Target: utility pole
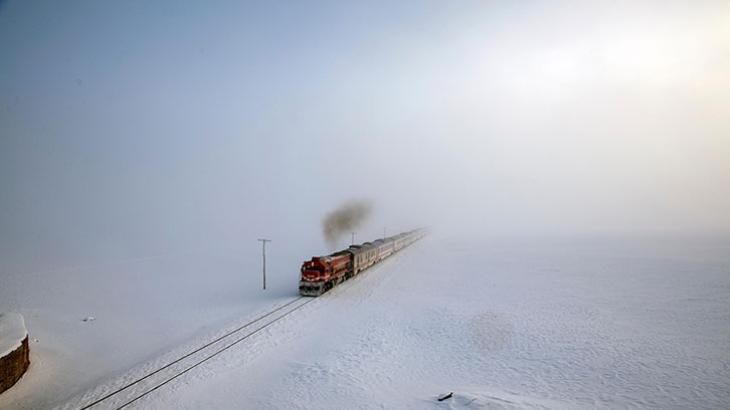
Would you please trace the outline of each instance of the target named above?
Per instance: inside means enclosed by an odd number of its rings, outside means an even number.
[[[265,251],[267,242],[271,242],[271,240],[267,239],[261,239],[261,238],[257,240],[261,242],[262,242],[262,248],[263,268],[263,288],[265,291],[266,287],[266,255]]]
[[[383,239],[387,238],[386,237],[386,227],[384,227],[383,230]]]
[[[351,240],[351,245],[354,245],[355,239],[355,234],[356,234],[355,232],[351,232],[352,239]]]

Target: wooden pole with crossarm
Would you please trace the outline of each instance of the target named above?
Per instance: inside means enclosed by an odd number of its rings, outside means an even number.
[[[261,242],[262,242],[262,248],[263,268],[263,290],[266,290],[266,255],[265,251],[266,247],[266,243],[272,241],[269,239],[263,239],[261,238],[257,240]]]

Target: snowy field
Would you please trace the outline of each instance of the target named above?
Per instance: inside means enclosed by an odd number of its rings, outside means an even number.
[[[31,272],[0,270],[0,312],[17,312],[23,315],[30,335],[31,365],[25,376],[12,388],[0,396],[0,409],[40,409],[62,404],[71,397],[104,381],[127,373],[142,363],[156,361],[166,353],[206,339],[229,324],[253,315],[295,295],[298,267],[305,255],[302,251],[290,253],[273,246],[269,250],[269,275],[266,293],[261,290],[261,260],[254,241],[251,252],[206,252],[169,254]]]
[[[135,403],[136,408],[251,408],[262,409],[307,408],[589,408],[728,408],[730,404],[730,242],[723,239],[626,240],[617,238],[588,240],[500,239],[467,241],[434,235],[372,270],[330,292],[262,332]],[[219,256],[130,262],[135,268],[118,269],[138,280],[139,287],[127,280],[96,277],[100,270],[66,283],[64,275],[37,277],[37,284],[53,283],[55,288],[33,288],[17,297],[20,288],[0,290],[4,310],[9,296],[31,300],[25,308],[19,305],[34,342],[31,372],[0,400],[0,408],[78,407],[81,394],[94,386],[137,374],[139,364],[200,343],[220,329],[230,327],[294,296],[297,265],[291,255],[292,276],[272,281],[271,293],[241,292],[256,285],[232,274],[244,261]],[[174,271],[187,280],[151,282],[147,275]],[[110,295],[103,304],[95,304],[88,291]],[[454,391],[454,397],[439,403],[436,396]],[[194,281],[201,269],[210,281]],[[48,296],[57,293],[68,295],[68,299]],[[81,321],[92,314],[96,320]]]

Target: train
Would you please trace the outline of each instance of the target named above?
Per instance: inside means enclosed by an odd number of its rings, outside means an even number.
[[[360,244],[350,246],[346,249],[335,252],[329,255],[313,257],[302,264],[299,291],[302,296],[319,296],[341,283],[351,278],[405,248],[424,237],[426,233],[426,229],[420,228],[414,230]]]

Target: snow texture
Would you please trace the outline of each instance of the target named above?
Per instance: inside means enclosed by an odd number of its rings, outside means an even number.
[[[39,271],[0,271],[0,311],[20,312],[33,338],[30,342],[30,366],[27,373],[13,388],[0,395],[0,410],[52,408],[108,379],[112,379],[156,360],[177,349],[196,345],[199,340],[207,340],[229,324],[234,324],[296,295],[300,263],[317,251],[308,249],[286,250],[280,245],[269,250],[267,291],[262,291],[260,250],[253,241],[251,257],[234,252],[184,252]],[[82,321],[93,315],[94,321]]]
[[[0,313],[0,357],[3,357],[19,348],[28,334],[22,315],[15,313]]]
[[[175,408],[339,409],[344,408],[462,409],[571,408],[730,408],[730,243],[726,240],[658,240],[617,238],[589,239],[472,240],[431,237],[337,288],[261,332],[133,404],[132,408],[158,409]],[[66,394],[60,402],[27,393],[0,403],[0,408],[77,407],[94,397],[140,375],[295,296],[287,292],[256,298],[254,293],[229,300],[234,309],[211,308],[230,287],[201,287],[170,308],[180,309],[180,321],[171,321],[164,306],[148,311],[138,319],[150,326],[145,329],[122,312],[81,304],[98,318],[89,329],[87,344],[115,352],[147,350],[148,357],[132,362],[139,354],[120,359],[113,354],[97,355],[101,386],[70,371],[71,383],[49,387]],[[131,333],[113,344],[94,334],[110,322],[114,323],[106,332]],[[201,262],[197,267],[211,273],[224,266]],[[70,312],[67,324],[78,323],[79,312]],[[439,403],[438,396],[454,391],[452,397]],[[140,296],[138,303],[149,306],[148,294]],[[53,348],[70,351],[72,346],[58,343]],[[282,282],[280,289],[297,286],[295,277],[291,284]],[[77,363],[78,372],[96,367]],[[207,329],[191,325],[208,322]],[[25,378],[20,384],[34,385]]]
[[[388,408],[422,409],[611,408],[727,408],[730,404],[730,265],[727,243],[675,243],[594,241],[542,244],[537,241],[453,241],[430,238],[361,276],[339,287],[246,342],[136,403],[136,408],[218,408],[297,409]],[[436,398],[452,390],[455,396],[440,403]]]

